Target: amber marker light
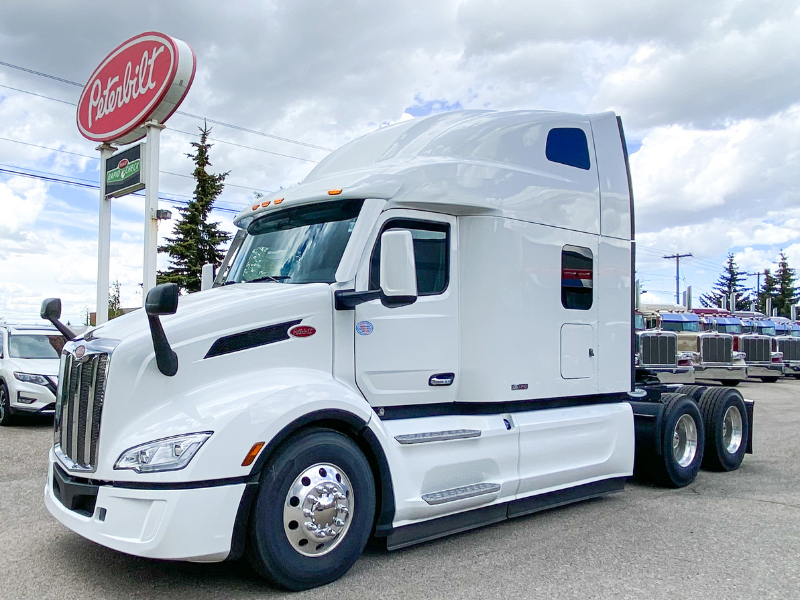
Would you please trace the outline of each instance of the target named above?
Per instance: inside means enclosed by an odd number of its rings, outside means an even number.
[[[255,211],[256,210],[260,207],[259,206],[258,204],[251,206],[251,209]]]
[[[250,449],[242,463],[242,466],[245,467],[250,466],[254,461],[265,444],[265,442],[257,442]]]
[[[328,190],[328,195],[334,196],[335,195],[339,195],[341,194],[343,190],[340,188],[338,189],[332,189]]]
[[[261,204],[261,207],[267,207],[270,203],[270,201],[266,201]]]
[[[273,203],[276,205],[280,204],[285,200],[282,198],[278,198],[280,199],[275,199]]]

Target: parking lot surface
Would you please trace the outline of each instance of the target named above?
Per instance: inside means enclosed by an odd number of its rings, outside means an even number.
[[[800,380],[772,384],[744,383],[739,387],[745,397],[756,401],[755,454],[747,456],[740,470],[728,474],[701,471],[693,485],[671,491],[632,481],[622,493],[541,513],[390,553],[372,547],[343,579],[327,587],[298,594],[284,594],[258,579],[245,564],[229,563],[202,565],[154,561],[127,556],[89,542],[60,525],[47,513],[41,497],[46,475],[46,455],[52,441],[51,422],[24,422],[0,432],[0,597],[9,599],[166,598],[198,600],[208,598],[373,598],[670,598],[800,598]]]

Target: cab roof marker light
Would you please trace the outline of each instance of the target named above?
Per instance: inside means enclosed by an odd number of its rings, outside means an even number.
[[[253,445],[245,457],[243,461],[241,466],[246,467],[251,465],[255,460],[261,450],[264,446],[266,442],[258,442]]]
[[[254,211],[258,209],[259,207],[259,205],[257,204],[255,205],[254,205],[250,208]]]
[[[270,202],[271,201],[266,201],[261,203],[261,207],[265,207],[269,206]]]
[[[284,198],[274,199],[273,204],[276,205],[281,204],[284,200]]]
[[[332,189],[328,190],[328,195],[334,196],[335,195],[339,195],[341,194],[343,190],[340,188],[336,189]]]

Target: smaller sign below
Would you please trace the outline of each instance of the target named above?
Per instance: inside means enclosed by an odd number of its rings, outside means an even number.
[[[107,159],[105,168],[106,198],[120,197],[145,188],[145,162],[144,158],[145,148],[145,141],[115,154]]]

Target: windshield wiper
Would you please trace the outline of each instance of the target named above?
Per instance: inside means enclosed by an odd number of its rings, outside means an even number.
[[[292,277],[288,276],[278,275],[280,276],[265,276],[249,280],[243,281],[245,283],[263,282],[266,281],[281,282],[289,279]]]

